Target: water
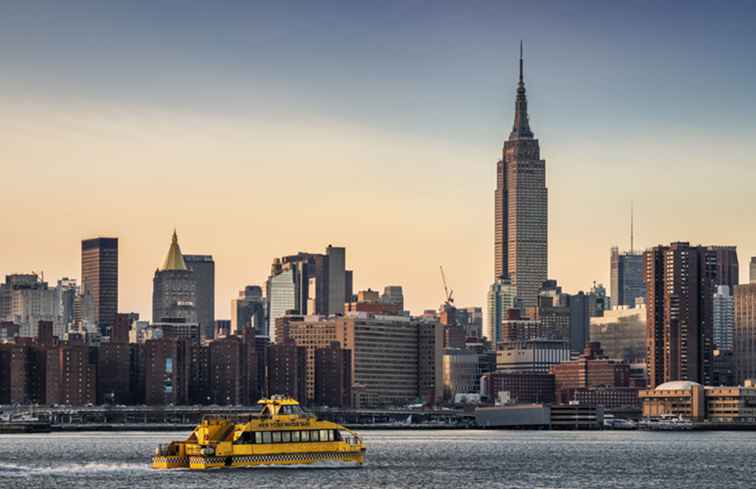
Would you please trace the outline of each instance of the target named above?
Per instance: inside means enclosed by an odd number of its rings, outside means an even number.
[[[140,489],[201,488],[297,488],[454,488],[602,489],[675,488],[695,489],[720,487],[730,489],[756,487],[756,474],[752,470],[756,448],[756,432],[571,432],[467,431],[367,431],[363,433],[368,448],[366,465],[362,467],[265,468],[203,472],[175,471],[155,471],[148,468],[148,460],[156,445],[182,436],[176,433],[92,433],[0,436],[0,489],[55,488]]]

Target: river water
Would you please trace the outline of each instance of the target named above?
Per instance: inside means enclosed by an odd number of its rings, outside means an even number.
[[[362,433],[368,448],[366,465],[360,468],[325,466],[321,467],[265,468],[201,472],[179,471],[154,471],[148,468],[149,457],[157,444],[181,437],[179,433],[87,433],[40,435],[0,435],[0,489],[52,488],[140,489],[241,488],[454,488],[602,489],[675,488],[756,488],[756,432],[626,432],[486,431],[468,430],[463,431],[367,431]]]

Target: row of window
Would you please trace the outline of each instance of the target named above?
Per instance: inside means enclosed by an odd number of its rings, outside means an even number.
[[[283,443],[314,442],[339,441],[341,438],[338,430],[309,430],[295,431],[274,431],[252,432],[243,432],[235,442],[237,444],[260,444]]]

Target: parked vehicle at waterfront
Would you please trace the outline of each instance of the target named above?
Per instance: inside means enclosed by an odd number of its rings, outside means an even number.
[[[639,422],[639,429],[661,431],[680,431],[691,430],[694,428],[694,424],[691,420],[686,418],[681,415],[674,415],[668,414],[660,417],[652,418],[645,418]]]

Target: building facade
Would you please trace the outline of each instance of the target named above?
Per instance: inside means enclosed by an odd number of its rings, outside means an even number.
[[[81,246],[81,295],[90,299],[93,306],[93,320],[103,336],[108,336],[118,310],[118,238],[104,238],[99,238],[83,240]]]
[[[265,309],[265,300],[260,286],[251,285],[239,292],[239,296],[231,301],[231,329],[236,334],[241,334],[247,328],[253,328],[257,334],[263,335],[267,335],[268,332]]]
[[[713,299],[713,341],[715,349],[732,351],[734,347],[735,324],[734,319],[735,310],[734,303],[734,298],[730,293],[730,287],[726,285],[719,285]]]
[[[206,338],[212,338],[214,333],[215,310],[214,306],[215,296],[215,264],[212,255],[183,255],[185,263],[192,273],[196,286],[196,313],[202,336]]]
[[[590,318],[590,339],[601,344],[605,353],[609,358],[620,359],[630,363],[645,363],[646,353],[646,307],[644,303],[633,308],[621,306],[604,312],[603,316]]]
[[[735,359],[735,371],[736,381],[741,384],[748,379],[756,379],[756,283],[740,285],[735,288],[734,302],[735,306],[735,333],[734,337]]]
[[[554,340],[539,339],[520,342],[507,343],[498,349],[496,363],[498,371],[515,372],[539,372],[548,373],[551,367],[556,364],[567,361],[571,359],[569,344],[566,340]]]
[[[612,305],[617,306],[635,307],[637,298],[644,298],[646,294],[643,271],[643,255],[630,250],[621,254],[618,247],[611,248],[610,269],[610,296],[612,301]]]
[[[509,310],[513,309],[517,309],[521,306],[517,296],[517,290],[510,279],[502,278],[498,278],[490,287],[487,294],[487,314],[483,329],[483,337],[487,339],[495,349],[497,344],[503,340],[501,329],[502,321],[506,319]]]
[[[352,399],[352,364],[351,351],[343,348],[338,342],[332,342],[329,346],[316,348],[314,365],[315,375],[315,389],[314,401],[317,405],[342,408],[351,407]]]
[[[665,382],[685,380],[707,384],[712,382],[713,332],[713,300],[717,275],[717,256],[711,250],[701,246],[691,246],[686,242],[677,242],[667,246],[657,246],[644,252],[645,281],[647,290],[646,355],[648,378],[648,386],[652,388]]]
[[[188,267],[185,262],[179,246],[176,232],[174,231],[171,244],[165,260],[162,265],[154,274],[153,285],[152,322],[180,319],[187,323],[198,323],[198,318],[196,306],[197,302],[197,285],[193,273]]]
[[[541,159],[539,144],[529,126],[525,85],[523,75],[523,60],[521,55],[513,130],[504,144],[502,159],[497,163],[497,185],[495,193],[495,268],[494,279],[509,278],[525,308],[536,306],[538,293],[548,274],[547,238],[548,232],[548,196],[545,179],[545,161]]]

